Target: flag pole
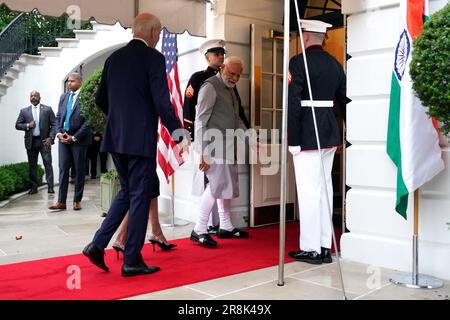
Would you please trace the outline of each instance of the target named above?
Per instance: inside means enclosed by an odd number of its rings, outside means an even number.
[[[323,156],[319,136],[312,90],[307,59],[306,58],[306,51],[304,43],[303,34],[301,27],[300,17],[299,12],[298,5],[297,1],[294,1],[296,11],[296,15],[302,51],[303,60],[305,67],[305,73],[307,82],[307,86],[310,99],[314,126],[315,132],[316,141],[318,149],[317,150],[320,156],[321,172],[323,186],[327,185],[325,174],[325,169],[323,160]],[[333,214],[332,207],[329,200],[328,188],[324,188],[327,207],[329,215],[332,234],[332,240],[335,250],[335,255],[336,259],[339,278],[341,285],[342,292],[344,301],[348,299],[347,298],[345,290],[343,274],[341,266],[340,257],[337,244],[335,231],[333,225]]]
[[[419,231],[419,197],[420,199],[419,188],[414,193],[414,215],[413,238],[413,246],[412,269],[412,273],[398,273],[393,276],[390,280],[392,283],[410,288],[421,288],[434,289],[443,287],[443,282],[441,280],[431,276],[422,274],[419,274],[419,266],[418,249],[419,241],[418,243]]]
[[[285,241],[286,210],[286,174],[287,152],[287,128],[288,88],[288,78],[289,48],[290,34],[289,30],[290,22],[290,0],[284,0],[284,28],[283,51],[283,99],[282,106],[283,110],[282,115],[282,133],[281,156],[281,166],[280,189],[280,215],[279,248],[278,286],[284,286],[284,263]]]
[[[161,226],[168,227],[184,226],[188,224],[189,224],[189,222],[180,220],[175,221],[175,182],[174,178],[175,174],[174,172],[171,176],[171,223],[161,224]]]

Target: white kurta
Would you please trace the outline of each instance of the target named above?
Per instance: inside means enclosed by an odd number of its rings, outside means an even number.
[[[306,251],[312,251],[321,252],[321,247],[327,248],[331,248],[332,236],[332,227],[330,219],[330,214],[328,210],[325,188],[327,188],[331,211],[333,207],[333,190],[331,173],[333,164],[334,155],[336,151],[336,147],[332,148],[322,149],[323,159],[325,171],[326,185],[324,185],[321,173],[320,153],[317,150],[299,151],[299,147],[288,147],[293,156],[300,216],[300,249]]]
[[[205,173],[199,170],[197,165],[195,170],[192,189],[194,195],[201,195],[205,188],[205,174],[209,182],[212,194],[217,199],[231,199],[239,196],[238,167],[233,158],[225,160],[226,156],[210,157],[211,161],[210,167]],[[205,150],[205,142],[200,138],[210,129],[217,129],[210,125],[210,121],[216,101],[217,95],[215,87],[210,82],[205,82],[200,89],[196,109],[195,132],[194,151],[200,154]],[[229,112],[234,114],[235,121],[232,127],[226,129],[240,129],[247,130],[238,114],[238,102],[232,89],[228,88],[223,84],[225,90],[229,90],[233,97],[234,105],[223,111],[225,113]],[[225,153],[235,147],[226,145],[223,150]],[[233,143],[234,139],[230,139],[226,141]],[[220,73],[216,76],[220,79]],[[235,163],[230,164],[230,160]]]

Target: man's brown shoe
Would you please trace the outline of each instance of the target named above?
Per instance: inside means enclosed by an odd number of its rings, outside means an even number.
[[[82,209],[81,204],[81,202],[74,202],[73,205],[73,210],[80,210]]]
[[[50,210],[66,210],[66,204],[57,202],[57,203],[49,207]]]

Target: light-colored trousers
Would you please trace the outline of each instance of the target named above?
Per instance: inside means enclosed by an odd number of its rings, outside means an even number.
[[[331,174],[336,147],[332,148],[322,149],[323,158],[325,173],[326,185],[324,185],[321,170],[320,154],[318,150],[299,151],[299,147],[289,147],[289,150],[293,155],[300,216],[300,249],[304,251],[312,251],[321,252],[321,247],[327,248],[331,248],[332,236],[332,227],[330,219],[330,214],[328,210],[326,192],[327,187],[329,201],[331,210],[333,210],[333,190]]]

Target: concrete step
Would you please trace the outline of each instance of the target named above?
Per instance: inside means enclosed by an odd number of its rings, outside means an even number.
[[[98,30],[105,31],[109,31],[113,30],[114,26],[115,25],[100,24],[95,21],[91,21],[91,25],[93,26],[93,30],[96,31],[100,31]]]
[[[26,68],[26,63],[22,62],[24,61],[16,60],[13,65],[10,69],[15,70],[19,73],[22,72],[24,72]]]
[[[81,40],[84,39],[94,39],[97,33],[97,31],[93,30],[74,30],[74,32],[76,36],[76,38]]]
[[[1,78],[0,79],[0,83],[4,84],[9,87],[11,87],[13,82],[15,79],[7,75],[6,75]]]
[[[45,60],[45,57],[38,55],[23,54],[22,53],[21,58],[25,58],[24,59],[27,64],[36,65],[43,65]]]
[[[78,47],[78,44],[80,40],[75,38],[57,38],[55,39],[58,43],[58,47],[63,48],[74,48]]]
[[[17,79],[19,76],[20,71],[19,71],[13,67],[10,67],[12,68],[8,69],[5,75],[5,76],[9,76],[10,78]]]
[[[2,95],[6,95],[6,94],[8,87],[9,86],[4,85],[6,84],[0,83],[0,96]]]
[[[61,53],[62,49],[63,48],[57,47],[38,47],[39,52],[42,56],[49,57],[59,57]]]

